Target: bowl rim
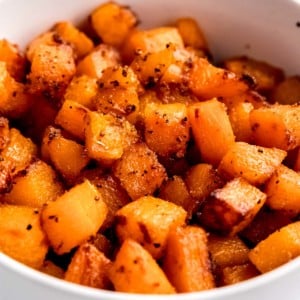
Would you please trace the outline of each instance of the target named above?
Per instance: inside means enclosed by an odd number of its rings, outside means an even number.
[[[55,289],[70,295],[75,295],[81,297],[89,297],[89,299],[99,299],[101,296],[108,300],[128,300],[129,295],[131,300],[140,300],[141,296],[148,300],[208,300],[221,299],[225,296],[231,296],[243,293],[260,287],[269,283],[270,284],[286,275],[295,271],[300,268],[300,257],[296,258],[289,262],[267,273],[259,275],[256,277],[233,285],[215,288],[210,290],[187,293],[181,293],[172,295],[142,294],[126,293],[122,292],[111,291],[93,288],[73,283],[51,276],[29,267],[0,252],[0,265],[13,272],[24,278],[40,285]]]

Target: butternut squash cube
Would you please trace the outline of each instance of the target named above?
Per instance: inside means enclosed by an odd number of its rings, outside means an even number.
[[[21,262],[33,268],[40,268],[42,265],[48,249],[48,245],[46,241],[46,237],[40,225],[40,214],[38,210],[29,207],[9,205],[0,205],[0,251]]]
[[[45,206],[42,212],[42,222],[43,228],[46,233],[50,243],[56,253],[60,255],[68,252],[73,248],[85,242],[90,236],[95,235],[105,220],[107,213],[107,208],[105,203],[103,202],[101,194],[97,191],[96,187],[86,180],[83,183],[76,185],[53,202],[49,202],[47,206]]]
[[[124,119],[108,114],[103,114],[95,112],[89,112],[87,115],[86,120],[85,137],[86,145],[89,157],[109,165],[116,160],[122,157],[123,153],[129,146],[137,141],[138,136],[134,126]]]
[[[45,203],[56,200],[63,192],[63,188],[51,166],[47,165],[45,162],[38,160],[30,165],[24,172],[20,172],[14,179],[11,191],[5,194],[2,198],[4,202],[11,204],[20,205],[24,205],[38,208],[43,206]]]
[[[200,291],[214,288],[215,286],[213,275],[212,275],[208,249],[207,244],[207,234],[201,227],[186,226],[188,227],[178,227],[169,232],[167,241],[166,252],[163,261],[163,269],[171,282],[179,293]]]
[[[265,203],[266,199],[266,195],[255,187],[251,185],[245,180],[241,178],[236,178],[226,184],[222,189],[218,189],[214,191],[204,204],[199,217],[200,222],[208,228],[214,230],[229,234],[232,236],[246,227],[253,220],[255,216]]]
[[[250,116],[250,122],[252,130],[254,142],[259,145],[267,147],[275,147],[284,150],[290,150],[294,149],[300,145],[300,106],[298,105],[293,106],[289,105],[274,105],[270,107],[264,107],[257,109],[251,111]]]
[[[91,15],[91,23],[94,29],[103,42],[106,44],[114,46],[121,46],[121,45],[131,29],[135,27],[137,23],[136,15],[131,11],[129,7],[120,5],[112,2],[108,2],[101,5],[94,10]]]
[[[275,148],[267,148],[248,144],[244,142],[236,142],[227,152],[222,159],[218,168],[219,172],[224,176],[228,178],[232,178],[240,176],[245,179],[250,183],[254,185],[258,185],[262,184],[271,177],[271,176],[276,169],[281,163],[286,156],[286,152],[282,150]]]
[[[50,99],[57,101],[62,97],[68,85],[75,73],[76,69],[71,46],[61,44],[59,45],[40,45],[35,52],[32,61],[30,74],[28,76],[28,82],[29,92],[36,95],[42,95]]]
[[[145,294],[174,294],[175,290],[168,280],[166,276],[155,260],[152,257],[143,247],[131,239],[126,239],[122,245],[110,270],[110,279],[112,282],[116,291],[123,292]]]
[[[184,225],[187,213],[183,208],[170,202],[150,196],[145,196],[126,205],[116,212],[116,232],[119,239],[123,241],[129,238],[138,242],[156,259],[161,258],[165,250],[167,238],[170,231],[173,227]]]
[[[300,174],[285,166],[281,164],[275,171],[266,185],[264,190],[267,195],[267,205],[275,210],[283,210],[292,211],[296,214],[300,212]]]
[[[142,143],[137,143],[127,148],[121,158],[121,159],[116,162],[113,168],[114,175],[119,179],[121,184],[133,201],[145,195],[150,195],[159,188],[166,177],[166,172],[163,166],[159,162],[154,152],[148,148],[146,144]]]
[[[205,162],[210,163],[217,166],[230,147],[234,144],[235,138],[226,110],[225,105],[215,99],[213,99],[208,101],[196,103],[188,107],[188,118],[191,124],[193,134],[197,145]]]
[[[5,117],[0,117],[0,150],[2,150],[6,147],[9,142],[10,138],[10,134],[9,123],[8,119],[4,118]]]
[[[258,244],[250,251],[249,256],[250,261],[253,263],[260,272],[265,273],[274,269],[286,263],[300,255],[300,222],[298,221],[283,227],[269,236]]]
[[[109,259],[94,246],[88,243],[84,243],[76,251],[69,265],[65,274],[64,279],[68,281],[86,286],[103,289],[106,289],[110,287],[110,283],[108,277],[108,271],[111,263]]]
[[[114,47],[103,44],[101,44],[77,63],[77,75],[85,75],[96,78],[101,78],[104,70],[109,67],[112,67],[116,65],[120,62],[120,57],[118,52]]]
[[[187,143],[190,137],[189,132],[190,127],[187,116],[187,109],[185,105],[180,103],[168,104],[158,104],[152,103],[146,105],[144,112],[145,138],[148,147],[161,156],[168,157],[183,157],[186,151]]]
[[[88,114],[89,110],[90,109],[88,109],[82,105],[76,102],[68,100],[66,100],[63,104],[61,108],[58,112],[55,119],[55,123],[60,126],[75,137],[82,141],[85,139],[85,125],[86,115]]]

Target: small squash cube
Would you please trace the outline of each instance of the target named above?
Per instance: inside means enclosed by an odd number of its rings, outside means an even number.
[[[266,195],[258,189],[250,184],[245,180],[241,178],[236,178],[229,182],[222,188],[214,191],[204,204],[199,217],[200,222],[205,226],[210,229],[233,235],[242,230],[251,223],[255,216],[265,203],[266,199]]]
[[[260,272],[265,273],[274,269],[286,263],[300,255],[300,222],[298,221],[283,227],[270,235],[264,240],[257,244],[256,247],[251,250],[249,254],[249,258],[250,260]]]
[[[120,180],[122,186],[126,190],[130,197],[134,200],[146,195],[151,195],[154,191],[158,189],[166,177],[166,172],[163,166],[159,162],[154,152],[148,148],[146,144],[142,143],[138,143],[127,148],[124,153],[120,160],[116,162],[113,168],[113,172],[116,177]]]
[[[69,265],[65,274],[64,279],[68,281],[86,286],[103,289],[106,289],[110,287],[110,283],[108,277],[108,271],[111,263],[109,259],[107,259],[103,253],[99,251],[96,247],[89,243],[85,243],[80,246],[76,251]]]
[[[10,138],[10,134],[9,123],[8,119],[4,118],[5,117],[0,117],[0,151],[4,149],[7,145],[9,142]]]
[[[14,178],[12,187],[11,191],[10,191],[3,196],[3,201],[7,203],[18,205],[24,205],[34,207],[41,207],[47,202],[56,200],[63,192],[63,188],[51,166],[47,165],[45,162],[38,160],[30,165],[28,168],[21,172]]]
[[[98,35],[104,43],[110,45],[118,47],[122,44],[124,40],[130,31],[132,29],[136,26],[137,22],[136,16],[128,7],[119,5],[118,3],[108,2],[101,5],[94,10],[91,15],[91,22],[92,26]]]
[[[10,140],[6,147],[2,150],[1,155],[2,159],[10,165],[11,169],[11,175],[14,176],[19,172],[26,169],[32,161],[36,158],[37,154],[37,148],[35,144],[28,138],[26,138],[21,134],[19,130],[12,128],[9,135]]]
[[[283,210],[292,211],[296,214],[300,212],[300,174],[285,166],[281,164],[275,171],[268,182],[267,182],[264,190],[267,195],[267,205],[271,208],[275,210]]]
[[[29,92],[36,95],[42,95],[50,99],[58,101],[63,95],[68,85],[75,73],[76,69],[71,46],[62,44],[60,45],[40,45],[36,50],[32,60],[31,70],[28,76],[28,82]]]
[[[26,62],[25,58],[20,52],[17,45],[11,43],[7,40],[5,39],[1,39],[0,42],[0,61],[2,61],[6,63],[7,69],[9,73],[16,81],[21,82],[25,77],[25,72]]]
[[[145,294],[174,294],[175,290],[168,280],[166,276],[155,260],[152,257],[143,247],[131,239],[125,240],[117,254],[116,258],[109,273],[112,282],[116,291],[123,292]]]
[[[118,238],[122,241],[130,238],[140,243],[156,259],[161,258],[165,250],[168,235],[171,229],[185,224],[185,221],[187,213],[183,208],[170,202],[150,196],[145,196],[126,205],[116,212],[116,231]]]
[[[86,117],[89,111],[89,109],[82,105],[74,101],[66,100],[58,112],[55,119],[55,124],[60,126],[75,137],[82,141],[85,139],[85,123]]]
[[[101,78],[104,70],[109,67],[112,67],[116,65],[120,62],[120,57],[118,52],[114,47],[103,44],[101,44],[81,60],[79,62],[77,65],[77,75],[86,75],[95,78]]]
[[[188,85],[195,95],[205,100],[210,99],[214,97],[231,97],[243,93],[249,89],[249,77],[241,77],[241,78],[234,73],[221,68],[218,68],[209,63],[206,59],[202,58],[197,58],[193,63],[189,75]],[[252,84],[252,80],[250,80],[250,85]]]
[[[46,241],[46,237],[40,225],[40,214],[38,210],[29,207],[9,205],[0,205],[0,251],[21,262],[33,268],[40,268],[42,265],[48,249],[48,245]]]
[[[197,145],[205,162],[210,163],[217,166],[230,147],[234,144],[235,138],[225,106],[223,103],[219,102],[215,99],[198,103],[188,106],[188,118],[191,124],[193,134]]]
[[[145,138],[148,147],[161,156],[168,157],[183,157],[185,154],[188,140],[190,136],[189,132],[190,128],[187,116],[187,109],[185,105],[180,103],[168,104],[158,104],[152,103],[146,105],[144,112]]]
[[[63,22],[56,23],[52,29],[55,33],[59,35],[62,40],[73,47],[74,51],[78,58],[80,58],[86,55],[90,52],[91,52],[94,46],[92,40],[79,30],[70,22],[65,21]]]
[[[95,235],[105,220],[107,213],[107,208],[105,203],[103,202],[101,194],[97,191],[96,187],[86,180],[83,183],[76,185],[53,202],[49,202],[47,206],[45,206],[42,212],[42,222],[43,228],[46,233],[50,243],[56,253],[60,255],[68,252],[73,248],[79,245],[88,239],[90,236]]]
[[[76,102],[88,108],[88,109],[92,109],[94,108],[93,99],[97,92],[98,88],[97,82],[96,78],[92,78],[86,75],[82,75],[80,76],[74,77],[68,86],[65,92],[64,97],[65,101],[71,101]]]
[[[95,112],[89,112],[86,117],[85,138],[86,145],[89,157],[109,165],[119,158],[121,158],[124,152],[129,146],[137,141],[138,136],[134,126],[124,119],[108,114],[103,114]]]
[[[213,275],[212,275],[208,249],[207,244],[207,234],[201,227],[186,226],[188,227],[178,227],[169,232],[167,241],[166,252],[163,261],[163,269],[171,282],[179,293],[200,291],[214,288],[215,286]]]
[[[250,114],[250,122],[252,130],[254,142],[259,145],[267,147],[275,147],[284,150],[290,150],[294,149],[300,145],[300,105],[274,105],[270,107],[264,107],[252,110]]]
[[[250,183],[254,185],[258,185],[262,184],[271,177],[271,176],[276,169],[281,164],[283,160],[286,156],[286,152],[282,150],[275,148],[267,148],[249,144],[244,142],[236,142],[228,151],[224,156],[221,161],[218,168],[219,172],[224,176],[228,178],[232,178],[240,176],[247,180]]]

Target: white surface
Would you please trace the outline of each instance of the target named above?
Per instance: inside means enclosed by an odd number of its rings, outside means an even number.
[[[278,66],[284,66],[288,74],[300,74],[300,61],[299,57],[300,41],[300,28],[296,26],[296,22],[300,20],[300,7],[299,0],[186,0],[148,0],[124,0],[119,2],[131,5],[138,14],[144,27],[165,24],[181,16],[192,16],[198,20],[207,36],[215,57],[219,59],[233,55],[239,55],[244,54],[268,61]],[[85,16],[101,1],[97,0],[0,0],[0,38],[6,38],[24,47],[31,38],[52,26],[54,22],[65,19],[79,21]],[[52,278],[30,269],[0,254],[0,300],[90,300],[94,299],[125,300],[139,300],[140,296],[130,296],[118,293],[104,292],[74,285]],[[258,278],[233,286],[205,292],[164,297],[142,296],[146,299],[215,300],[260,300],[264,299],[281,300],[285,298],[291,300],[298,300],[300,296],[300,259]]]

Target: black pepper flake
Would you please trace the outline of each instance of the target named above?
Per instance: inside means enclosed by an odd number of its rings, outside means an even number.
[[[156,249],[157,248],[161,247],[161,244],[159,243],[153,243],[153,245]]]
[[[58,223],[58,219],[59,220],[57,216],[55,215],[50,215],[48,218],[48,219],[53,220],[57,223]]]
[[[161,70],[159,68],[155,67],[154,70],[155,73],[159,73]]]
[[[114,80],[110,82],[114,87],[118,87],[119,86],[119,82],[116,80]]]
[[[122,75],[123,77],[127,77],[127,73],[128,74],[126,70],[124,68],[122,71]]]
[[[258,149],[259,154],[260,153],[263,153],[263,150],[262,149]]]
[[[32,225],[30,224],[28,224],[26,228],[27,231],[28,229],[28,231],[32,229]]]

